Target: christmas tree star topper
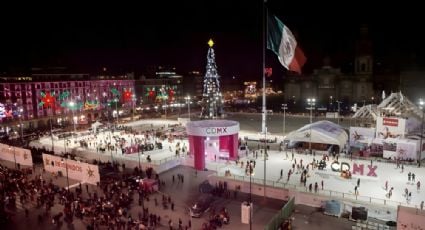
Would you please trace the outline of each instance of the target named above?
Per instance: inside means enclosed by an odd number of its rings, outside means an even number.
[[[211,38],[208,42],[208,44],[211,48],[214,44],[214,43],[212,39]]]

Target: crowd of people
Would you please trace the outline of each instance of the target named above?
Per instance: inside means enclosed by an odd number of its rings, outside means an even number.
[[[172,229],[189,229],[190,221],[184,227],[180,219],[178,227],[174,227],[171,218],[168,223],[160,221],[162,213],[156,213],[151,211],[143,204],[155,200],[155,207],[158,199],[150,199],[154,195],[152,190],[138,184],[131,183],[129,177],[135,175],[122,175],[121,179],[109,178],[99,183],[95,189],[91,188],[86,184],[79,184],[73,189],[62,188],[55,185],[54,178],[47,180],[46,172],[42,171],[36,173],[31,169],[10,169],[0,165],[0,216],[4,217],[3,222],[12,221],[17,209],[17,203],[20,202],[25,209],[25,214],[27,217],[32,214],[28,210],[34,208],[39,209],[43,208],[43,212],[37,216],[38,224],[43,224],[62,225],[64,221],[68,223],[72,223],[76,217],[81,220],[87,227],[87,229],[98,229],[102,226],[108,229],[155,229],[156,225],[168,226]],[[163,195],[163,208],[174,210],[174,204],[169,196],[167,197]],[[132,207],[136,204],[136,198],[141,209],[136,216],[131,214]],[[57,212],[52,211],[52,207],[59,205],[61,211]],[[178,175],[179,181],[183,182],[183,175]],[[159,181],[159,175],[156,174],[155,179]],[[163,181],[161,184],[165,185]]]
[[[152,128],[136,131],[127,127],[121,127],[113,132],[106,131],[101,135],[98,133],[92,133],[79,139],[79,143],[80,147],[94,149],[98,152],[103,152],[116,151],[124,154],[148,151],[156,149],[163,149],[163,142],[167,140],[173,142],[175,137],[169,133],[167,136],[167,131],[165,126],[157,128],[151,127]],[[176,153],[181,151],[180,146],[176,146]],[[188,149],[184,146],[182,147],[184,152]],[[173,125],[172,131],[175,127]]]
[[[60,188],[52,183],[52,180],[48,181],[45,180],[42,175],[33,175],[33,169],[20,169],[14,170],[0,165],[0,210],[8,220],[12,217],[16,208],[17,198],[21,204],[31,203],[35,203],[37,208],[44,208],[47,216],[54,204],[55,195],[63,192]],[[28,214],[28,209],[24,209],[27,216]]]

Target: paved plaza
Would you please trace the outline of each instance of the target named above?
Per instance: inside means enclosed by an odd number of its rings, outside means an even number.
[[[365,172],[363,176],[353,175],[351,179],[345,179],[341,177],[339,172],[332,172],[331,167],[332,159],[326,162],[327,166],[322,170],[315,169],[308,172],[306,188],[300,182],[300,174],[294,173],[287,181],[287,174],[293,163],[303,161],[304,165],[316,160],[321,160],[322,156],[319,152],[316,156],[295,153],[292,161],[292,151],[278,151],[278,144],[270,144],[269,158],[264,165],[263,157],[260,153],[258,142],[248,141],[250,151],[248,155],[242,154],[240,161],[256,160],[255,173],[253,177],[254,183],[263,184],[264,170],[266,174],[267,185],[276,187],[294,189],[308,192],[308,186],[317,182],[320,187],[323,180],[324,190],[320,188],[317,193],[326,197],[354,201],[358,201],[366,205],[376,206],[374,216],[381,219],[394,220],[396,206],[400,204],[413,207],[419,207],[420,203],[425,200],[425,189],[417,189],[417,181],[424,182],[425,168],[420,168],[416,166],[404,165],[403,171],[394,164],[381,162],[375,159],[371,162],[370,160],[350,159],[343,155],[339,157],[340,162],[363,164]],[[247,181],[244,168],[232,161],[207,161],[206,166],[209,171],[222,178],[243,180]],[[155,164],[161,164],[170,159],[175,159],[175,147],[178,141],[182,145],[188,146],[187,140],[175,140],[171,143],[167,140],[162,140],[163,148],[146,152],[141,157],[141,162],[146,162],[146,156],[150,155]],[[100,153],[94,147],[82,148],[76,145],[68,147],[77,150],[89,159],[100,159],[105,162],[111,160],[111,154],[114,159],[124,159],[138,162],[139,153],[123,154],[119,151]],[[261,125],[260,114],[236,114],[229,115],[228,119],[239,120],[241,129],[240,137],[259,135],[257,131]],[[142,120],[125,124],[139,130],[145,130],[162,128],[167,129],[168,126],[176,124],[174,120]],[[282,139],[282,115],[269,115],[270,136],[277,139],[279,144]],[[105,132],[95,136],[79,136],[76,140],[89,139],[93,142],[106,139],[108,135],[118,135],[126,139],[126,143],[131,143],[132,136],[117,132],[113,133]],[[286,132],[297,129],[310,121],[305,117],[287,117]],[[366,176],[370,163],[376,167],[376,177]],[[40,139],[39,144],[48,147],[51,142],[50,136]],[[408,172],[416,174],[415,182],[408,182]],[[354,190],[358,179],[360,179],[359,193],[356,197]],[[388,197],[388,191],[384,187],[388,180],[388,189],[393,187],[392,197]],[[63,141],[55,141],[55,149],[60,150]],[[345,127],[349,127],[351,120],[345,119],[341,124]],[[410,199],[405,199],[405,188],[412,194]],[[182,155],[177,158],[182,162],[190,156]],[[254,150],[258,150],[258,157],[254,158]],[[226,171],[230,171],[231,176],[224,177]],[[200,181],[195,180],[187,183],[199,183]],[[386,210],[392,210],[388,214]],[[187,202],[181,206],[188,205]],[[280,176],[282,170],[283,177]]]

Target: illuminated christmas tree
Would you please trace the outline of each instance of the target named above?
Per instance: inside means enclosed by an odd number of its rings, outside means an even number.
[[[204,77],[203,92],[202,107],[201,118],[206,119],[212,119],[223,116],[223,112],[222,95],[220,91],[220,87],[219,76],[217,72],[217,67],[215,61],[215,56],[213,47],[214,43],[211,38],[208,43],[209,47],[207,58],[206,72]]]

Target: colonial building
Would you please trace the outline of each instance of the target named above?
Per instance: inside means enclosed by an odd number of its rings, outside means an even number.
[[[71,120],[71,117],[78,115],[78,123],[87,123],[103,116],[111,116],[114,108],[130,107],[133,102],[132,98],[124,99],[125,92],[130,92],[126,95],[134,95],[134,78],[133,74],[114,75],[92,75],[85,73],[60,73],[36,73],[23,76],[0,76],[0,119],[3,124],[7,125],[25,121],[26,126],[31,127],[37,127],[52,118],[55,124]],[[50,94],[54,100],[48,107],[43,105],[43,98]],[[112,107],[106,110],[106,114],[102,114],[104,107]],[[112,106],[115,102],[118,105]]]
[[[304,76],[294,75],[288,75],[284,83],[284,100],[290,104],[298,104],[301,108],[306,104],[307,98],[316,98],[316,107],[323,107],[335,109],[338,101],[347,106],[354,103],[367,103],[374,98],[376,94],[373,87],[373,63],[371,42],[367,38],[367,29],[362,28],[361,33],[361,37],[356,44],[353,72],[343,73],[340,68],[331,67],[329,58],[325,58],[322,67],[314,70],[312,74]]]
[[[183,95],[183,76],[177,73],[175,67],[168,67],[158,66],[156,67],[151,67],[151,71],[147,71],[146,75],[140,76],[136,83],[136,93],[138,96],[138,100],[139,104],[146,106],[157,104],[165,105],[178,103],[184,101],[183,97],[187,95]],[[152,71],[153,68],[156,71]]]

